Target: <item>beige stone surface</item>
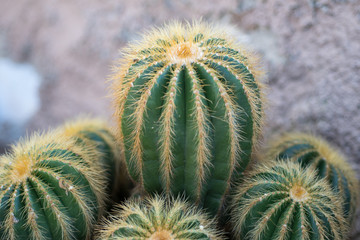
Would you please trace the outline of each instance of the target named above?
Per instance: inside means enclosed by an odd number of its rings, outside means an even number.
[[[106,77],[111,73],[110,68],[111,64],[119,55],[119,50],[130,40],[137,39],[139,32],[173,19],[188,20],[201,18],[208,20],[233,24],[239,29],[239,38],[246,41],[262,55],[265,67],[268,73],[268,91],[267,125],[265,129],[264,143],[274,134],[289,130],[306,130],[319,134],[343,150],[359,174],[360,155],[360,0],[256,0],[191,1],[151,0],[112,1],[84,0],[71,1],[63,0],[0,0],[0,43],[5,46],[0,53],[15,60],[30,62],[40,71],[44,78],[41,92],[42,106],[39,112],[28,125],[28,130],[47,129],[81,113],[91,114],[111,119],[112,111],[107,93]],[[358,218],[357,229],[353,231],[353,239],[360,239],[360,222]]]

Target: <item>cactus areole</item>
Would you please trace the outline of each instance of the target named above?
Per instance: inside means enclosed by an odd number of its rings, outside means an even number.
[[[202,23],[185,24],[173,23],[161,29],[154,29],[139,42],[129,46],[112,77],[119,137],[123,148],[128,170],[133,179],[139,183],[146,192],[152,193],[164,191],[175,195],[184,193],[191,200],[202,206],[215,215],[222,204],[225,194],[229,190],[230,182],[235,181],[247,166],[255,143],[260,131],[262,115],[261,87],[259,81],[260,73],[257,60],[251,53],[238,44],[220,28]]]

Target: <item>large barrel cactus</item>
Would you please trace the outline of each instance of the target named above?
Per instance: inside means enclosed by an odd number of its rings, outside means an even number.
[[[260,76],[257,59],[243,47],[237,44],[233,38],[220,28],[201,23],[186,24],[173,23],[161,29],[154,29],[139,42],[129,46],[119,67],[115,68],[115,73],[112,77],[114,83],[113,88],[120,141],[123,147],[128,170],[131,176],[146,191],[151,193],[164,191],[175,195],[184,193],[188,198],[214,214],[218,212],[224,200],[225,193],[229,190],[230,182],[236,181],[248,164],[251,154],[260,132],[263,115]]]
[[[74,139],[53,132],[43,135],[34,135],[30,139],[22,141],[11,149],[9,153],[0,158],[1,165],[0,174],[0,239],[25,240],[32,239],[36,240],[51,239],[90,239],[93,225],[100,216],[104,203],[103,186],[106,186],[104,172],[98,163],[100,156],[93,146],[81,147],[75,143]]]
[[[194,240],[198,239],[205,240],[217,240],[224,239],[218,230],[216,230],[214,222],[210,220],[205,214],[199,211],[194,207],[179,199],[164,198],[156,196],[152,198],[148,198],[141,202],[137,200],[131,200],[120,206],[120,209],[115,214],[110,221],[106,221],[103,226],[99,226],[99,231],[98,236],[94,239],[105,240],[110,239],[114,240],[137,239],[161,240],[184,239]]]
[[[258,166],[250,173],[248,178],[239,186],[233,199],[232,221],[236,239],[249,240],[339,240],[346,239],[348,229],[343,216],[342,211],[340,197],[332,191],[329,185],[324,179],[320,180],[316,177],[316,171],[309,169],[303,169],[298,163],[290,162],[277,162],[268,165]]]
[[[277,159],[291,158],[295,161],[299,162],[303,167],[311,167],[316,169],[318,178],[325,178],[334,190],[342,196],[344,215],[351,226],[359,199],[359,184],[354,171],[346,160],[344,156],[333,147],[321,138],[309,134],[297,133],[289,133],[274,141],[267,154],[269,158],[279,158]]]

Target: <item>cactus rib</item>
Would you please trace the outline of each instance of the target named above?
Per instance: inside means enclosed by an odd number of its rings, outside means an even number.
[[[129,185],[129,181],[127,174],[124,170],[125,166],[122,166],[120,160],[120,150],[116,143],[116,139],[112,131],[108,126],[107,123],[99,119],[94,119],[81,117],[76,120],[67,122],[62,126],[58,128],[58,132],[68,137],[75,138],[77,143],[81,146],[85,145],[86,146],[93,145],[101,156],[100,159],[96,159],[104,170],[106,171],[106,175],[108,179],[108,187],[107,192],[116,198],[119,193],[119,189],[125,192],[125,185]]]

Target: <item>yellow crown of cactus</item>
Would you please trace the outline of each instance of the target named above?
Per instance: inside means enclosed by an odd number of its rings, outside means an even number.
[[[142,40],[129,46],[112,77],[116,111],[115,115],[118,121],[118,133],[130,175],[142,186],[144,190],[151,193],[164,191],[176,195],[185,193],[188,198],[202,206],[214,215],[219,212],[231,182],[236,181],[248,164],[254,146],[259,135],[263,115],[260,76],[257,59],[222,28],[202,23],[182,24],[176,22],[159,29],[154,29],[145,35]]]
[[[308,240],[312,239],[327,240],[341,240],[346,238],[348,230],[342,211],[340,197],[332,191],[328,183],[324,180],[319,180],[316,176],[316,172],[311,169],[303,169],[300,164],[289,161],[283,162],[273,162],[266,165],[256,166],[254,171],[250,172],[248,178],[238,187],[232,203],[232,218],[233,229],[237,238],[235,239],[250,240]]]
[[[101,157],[93,147],[81,147],[75,143],[75,140],[54,132],[46,134],[35,134],[27,140],[20,141],[17,145],[13,146],[9,153],[1,157],[0,182],[0,239],[22,240],[29,239],[89,239],[94,223],[100,215],[104,202],[103,186],[106,186],[104,173],[97,160]]]
[[[350,226],[354,219],[356,208],[359,203],[359,182],[354,171],[344,156],[325,140],[319,137],[303,133],[288,133],[272,142],[267,154],[267,158],[276,159],[290,158],[300,163],[304,167],[310,167],[316,169],[318,178],[325,178],[331,186],[334,191],[338,192],[342,196],[343,202],[344,215],[348,221]]]
[[[222,239],[220,232],[216,230],[213,221],[209,220],[207,216],[194,207],[189,205],[180,199],[166,199],[156,195],[155,197],[145,199],[142,203],[137,200],[132,200],[120,206],[120,210],[109,220],[104,223],[100,228],[97,239],[105,240],[106,239],[138,239],[161,240],[188,239],[190,240],[201,239],[218,240]]]

